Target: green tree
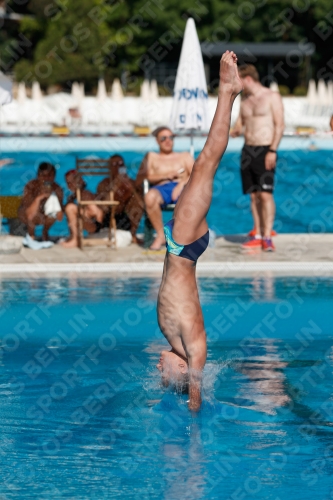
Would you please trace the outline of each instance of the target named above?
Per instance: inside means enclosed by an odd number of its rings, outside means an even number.
[[[315,43],[317,51],[313,58],[314,76],[330,76],[328,64],[332,55],[333,27],[332,0],[253,0],[249,3],[242,0],[159,0],[73,0],[31,0],[28,7],[22,7],[21,11],[33,13],[34,19],[28,18],[21,22],[21,33],[31,41],[31,49],[26,50],[14,67],[17,80],[38,79],[43,86],[51,84],[65,84],[74,80],[83,80],[88,88],[94,86],[98,77],[102,75],[109,81],[127,70],[129,80],[135,86],[153,64],[158,64],[162,61],[178,61],[186,21],[189,16],[195,19],[200,41],[204,43],[245,41],[256,42],[272,41],[277,43],[286,42]],[[0,44],[14,43],[13,31],[7,30],[6,34],[0,32]],[[299,62],[298,73],[304,66],[304,61]]]
[[[113,13],[108,16],[107,22],[117,46],[114,61],[118,69],[126,60],[126,67],[133,74],[143,75],[146,70],[149,74],[149,67],[162,61],[178,60],[185,24],[188,17],[195,18],[200,42],[262,42],[269,41],[278,43],[285,42],[298,42],[304,44],[312,41],[316,46],[317,50],[313,59],[315,76],[332,56],[333,27],[332,0],[253,0],[249,3],[242,0],[225,1],[217,0],[160,0],[152,1],[147,4],[146,0],[134,0],[116,4]],[[121,20],[114,14],[122,3],[128,8],[123,10],[124,16]],[[305,69],[305,59],[296,64],[298,73]],[[295,71],[295,66],[290,65],[290,71]],[[167,35],[172,31],[173,39]]]
[[[7,73],[11,73],[15,64],[23,57],[29,57],[33,49],[33,44],[30,39],[26,39],[22,33],[20,35],[20,21],[16,19],[4,18],[0,18],[0,70]],[[6,1],[6,10],[8,15],[15,13],[16,14],[27,14],[27,7],[25,6],[16,5],[15,0]]]
[[[39,4],[36,13],[35,31],[30,21],[22,21],[21,31],[28,36],[34,36],[37,30],[44,24],[44,31],[43,36],[37,43],[31,59],[23,59],[16,64],[15,71],[17,79],[27,81],[38,80],[42,85],[59,84],[65,85],[75,80],[85,81],[88,86],[95,85],[97,78],[103,74],[110,75],[110,70],[108,66],[101,67],[98,63],[100,49],[110,40],[110,30],[99,14],[99,1],[89,0],[72,0],[55,7],[52,3],[53,9],[47,6],[41,10]],[[50,15],[47,19],[45,14]]]

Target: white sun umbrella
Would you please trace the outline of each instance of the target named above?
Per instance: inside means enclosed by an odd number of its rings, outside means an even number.
[[[124,97],[122,87],[119,79],[117,78],[115,78],[113,82],[110,94],[110,98],[111,97],[113,101],[121,101]]]
[[[270,90],[274,91],[275,92],[279,92],[279,88],[277,82],[273,81],[270,84]]]
[[[150,84],[150,97],[152,100],[156,100],[159,98],[159,94],[158,87],[156,80],[152,80]]]
[[[15,112],[13,109],[11,119],[14,120],[16,119],[16,125],[18,129],[25,128],[30,117],[31,113],[34,109],[32,105],[32,100],[27,98],[26,86],[24,82],[21,82],[18,84],[16,102],[17,106]]]
[[[145,101],[149,101],[150,99],[150,87],[149,80],[145,79],[141,85],[140,90],[140,98]]]
[[[156,81],[154,80],[150,83],[146,78],[141,85],[140,94],[139,104],[140,122],[143,125],[149,126],[151,128],[155,128],[161,122],[159,122],[161,115],[161,109],[162,105],[158,99],[158,90]]]
[[[42,94],[39,82],[38,81],[34,81],[32,85],[32,91],[31,96],[34,101],[41,101],[43,97]]]
[[[73,99],[73,104],[79,108],[81,107],[84,96],[84,93],[82,93],[81,86],[82,85],[77,82],[73,82],[71,90],[71,96]]]
[[[316,84],[314,80],[312,78],[309,82],[307,94],[307,98],[306,96],[309,105],[313,106],[317,105],[318,101],[317,97],[317,93]]]
[[[99,119],[98,124],[101,127],[112,124],[114,112],[114,102],[106,92],[106,87],[105,89],[105,95],[104,97],[97,99],[97,106],[95,105],[96,116],[99,115]],[[93,119],[93,117],[90,108],[89,115],[89,120]],[[101,95],[103,96],[104,90],[102,90]]]
[[[115,78],[112,84],[110,93],[111,101],[110,100],[111,106],[110,116],[109,120],[112,125],[121,125],[126,122],[126,118],[124,110],[124,102],[125,104],[124,97],[122,87],[119,79]]]
[[[318,101],[318,97],[316,83],[312,78],[309,82],[308,87],[306,99],[306,107],[304,113],[306,116],[315,115],[317,109]]]
[[[84,83],[80,83],[79,86],[82,100],[83,99],[85,98],[85,92]]]
[[[97,93],[96,97],[98,101],[102,102],[106,100],[107,98],[107,93],[106,89],[105,80],[102,78],[101,77],[98,81],[98,86]]]
[[[17,98],[17,102],[21,104],[23,104],[25,103],[27,98],[26,91],[26,87],[24,82],[20,82],[18,85]]]
[[[144,79],[143,83],[141,84],[140,91],[140,96],[138,100],[139,116],[140,114],[139,124],[143,126],[150,126],[152,120],[153,112],[151,108],[150,89],[150,84],[148,79]]]
[[[32,84],[31,93],[31,99],[27,100],[24,104],[21,109],[21,119],[24,124],[24,126],[33,129],[37,127],[46,125],[46,119],[45,114],[43,108],[44,103],[40,85],[38,81],[34,81]]]
[[[328,98],[328,102],[332,112],[333,110],[333,81],[331,80],[329,80],[327,84]]]
[[[9,104],[12,100],[12,81],[7,77],[0,71],[0,105],[2,105]]]
[[[323,107],[325,107],[329,105],[328,100],[329,102],[328,92],[325,81],[322,79],[321,78],[318,82],[318,104],[322,106]]]
[[[75,102],[73,98],[69,93],[60,92],[55,94],[49,95],[44,98],[43,107],[45,110],[45,115],[51,124],[56,125],[61,125],[65,124],[68,116],[68,110],[74,106]]]
[[[177,73],[174,91],[173,103],[170,121],[170,127],[174,130],[176,129],[191,130],[191,152],[193,155],[193,130],[208,130],[209,126],[208,113],[208,96],[206,80],[201,50],[199,41],[196,30],[194,19],[190,18],[187,21],[185,31]]]
[[[1,127],[4,126],[9,125],[13,125],[17,126],[19,122],[20,118],[20,112],[19,105],[16,100],[11,100],[13,101],[9,103],[8,102],[6,106],[0,106],[0,123]]]
[[[73,99],[77,100],[79,99],[81,95],[81,91],[80,88],[79,83],[75,81],[75,82],[72,83],[71,92],[71,96],[72,94]]]

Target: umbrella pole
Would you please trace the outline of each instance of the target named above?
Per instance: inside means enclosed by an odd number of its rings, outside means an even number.
[[[193,158],[194,156],[194,151],[193,136],[193,129],[191,129],[191,138],[190,153]]]

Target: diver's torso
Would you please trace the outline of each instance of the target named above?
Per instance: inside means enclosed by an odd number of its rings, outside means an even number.
[[[179,354],[184,355],[184,350],[181,336],[183,328],[189,324],[189,322],[193,322],[199,311],[201,312],[195,275],[195,267],[194,263],[186,259],[176,256],[167,253],[165,261],[163,275],[158,297],[158,322],[162,332],[170,344]]]

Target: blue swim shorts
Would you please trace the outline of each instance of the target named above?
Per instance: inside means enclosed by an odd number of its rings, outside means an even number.
[[[161,185],[153,186],[152,188],[157,190],[161,193],[164,203],[160,206],[162,207],[169,204],[174,203],[178,200],[174,201],[172,199],[172,192],[175,187],[179,183],[175,182],[169,182]]]

